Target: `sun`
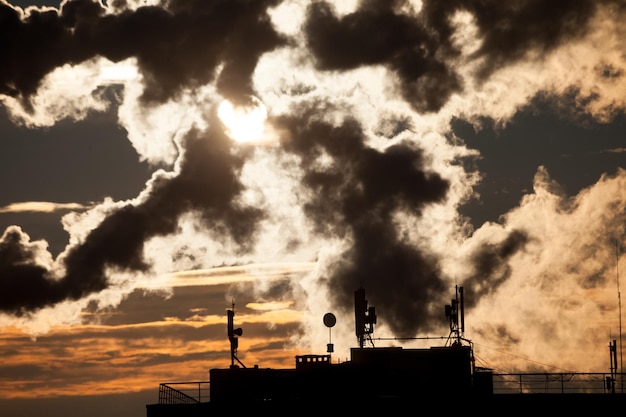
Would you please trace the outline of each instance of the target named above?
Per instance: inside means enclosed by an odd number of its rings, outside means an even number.
[[[257,97],[251,96],[249,102],[242,104],[234,104],[230,101],[226,99],[220,103],[217,113],[225,128],[226,134],[234,140],[241,143],[252,142],[260,140],[263,135],[265,128],[265,123],[267,116],[267,110],[265,105]]]

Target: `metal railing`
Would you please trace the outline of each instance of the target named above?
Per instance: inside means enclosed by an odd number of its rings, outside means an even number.
[[[493,373],[492,377],[493,389],[494,394],[620,394],[626,393],[624,389],[624,378],[626,374],[596,373]],[[159,404],[190,404],[210,401],[210,381],[197,381],[195,382],[179,382],[161,383],[159,387]]]
[[[159,404],[186,404],[208,402],[210,399],[209,381],[199,381],[197,382],[181,382],[161,383],[159,387]]]
[[[493,394],[505,394],[509,393],[522,394],[534,394],[538,393],[555,394],[566,394],[573,393],[577,394],[598,393],[624,393],[623,381],[625,374],[596,373],[512,373],[510,374],[493,374]]]

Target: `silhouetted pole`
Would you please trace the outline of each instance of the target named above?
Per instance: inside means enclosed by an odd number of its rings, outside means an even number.
[[[455,286],[455,299],[451,299],[451,304],[445,306],[445,314],[450,323],[450,334],[448,337],[449,340],[453,336],[457,339],[453,343],[461,345],[462,333],[464,333],[464,295],[463,287]]]
[[[238,336],[242,335],[242,328],[234,328],[234,314],[235,316],[234,307],[234,302],[231,310],[227,310],[228,322],[228,327],[227,332],[230,343],[231,359],[231,368],[237,367],[235,360],[245,368],[245,365],[239,360],[237,356],[238,342]]]
[[[616,340],[614,340],[609,344],[610,360],[610,365],[611,377],[607,379],[607,388],[611,393],[615,393],[615,388],[617,373],[617,369],[616,344]]]
[[[621,301],[621,296],[619,282],[619,243],[616,239],[616,274],[617,288],[618,298],[619,320],[619,330],[620,352],[620,389],[622,393],[624,392],[623,373],[623,361],[622,338],[622,324]]]
[[[377,320],[375,309],[374,307],[368,307],[368,302],[365,298],[365,291],[362,287],[354,292],[355,310],[355,330],[360,349],[363,348],[367,337],[373,345],[371,335],[374,331],[374,326]]]

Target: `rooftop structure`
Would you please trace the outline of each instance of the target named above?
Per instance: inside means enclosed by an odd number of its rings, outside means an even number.
[[[295,366],[289,369],[247,368],[237,359],[238,337],[242,335],[241,329],[234,327],[234,308],[228,311],[228,334],[231,350],[231,367],[209,370],[209,381],[192,383],[189,391],[183,391],[181,385],[161,384],[159,403],[147,405],[147,417],[156,417],[209,415],[225,411],[251,412],[266,411],[279,415],[292,415],[295,410],[327,412],[338,406],[349,407],[352,412],[394,412],[408,409],[436,406],[447,407],[446,398],[451,398],[466,406],[487,412],[513,406],[518,410],[534,410],[538,407],[558,406],[560,411],[579,411],[582,406],[611,406],[626,405],[626,395],[615,389],[622,376],[613,365],[613,353],[610,373],[584,373],[494,374],[491,369],[475,367],[472,342],[464,338],[464,311],[463,288],[457,287],[455,296],[450,305],[445,305],[445,312],[450,324],[450,334],[445,345],[418,349],[398,347],[374,347],[372,336],[376,322],[376,313],[374,307],[369,307],[362,288],[355,291],[355,330],[358,346],[350,349],[350,360],[340,363],[332,363],[330,357],[334,345],[328,343],[326,355],[300,355],[295,357]],[[329,312],[324,318],[325,326],[332,327],[335,323],[335,317]]]

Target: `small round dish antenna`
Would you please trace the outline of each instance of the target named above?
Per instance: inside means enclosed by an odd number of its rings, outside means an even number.
[[[336,323],[336,318],[334,314],[329,312],[324,315],[323,320],[325,326],[330,328],[334,326]]]
[[[325,326],[329,328],[329,342],[327,345],[327,352],[331,354],[334,350],[334,346],[331,342],[331,329],[336,323],[336,318],[334,314],[329,312],[330,313],[326,313],[323,317],[323,321],[325,325]]]

